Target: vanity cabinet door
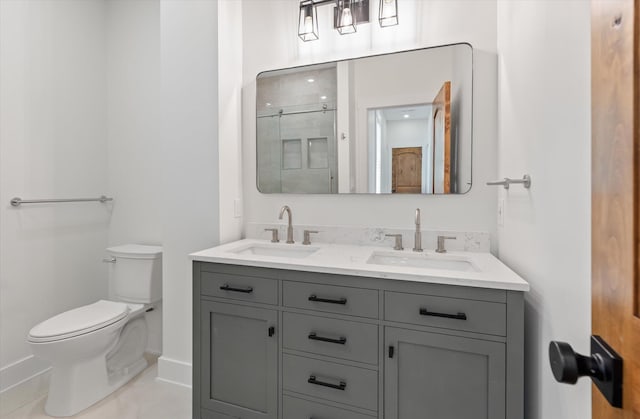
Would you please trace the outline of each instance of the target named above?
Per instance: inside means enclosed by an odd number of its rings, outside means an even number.
[[[385,331],[386,354],[385,359],[385,419],[505,419],[505,347],[503,343],[387,327]]]
[[[277,371],[278,348],[276,331],[277,319],[277,311],[208,301],[201,301],[201,380],[201,399],[202,407],[234,417],[246,419],[277,419],[278,388]]]

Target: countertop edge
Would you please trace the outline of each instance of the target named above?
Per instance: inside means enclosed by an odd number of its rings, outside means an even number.
[[[189,255],[189,260],[193,261],[245,266],[313,272],[321,273],[367,277],[390,280],[406,281],[410,282],[472,287],[477,288],[495,289],[509,291],[529,292],[530,288],[529,284],[523,280],[523,283],[507,283],[500,281],[495,281],[475,279],[470,279],[450,278],[435,276],[429,276],[392,272],[385,272],[346,268],[340,267],[305,265],[299,265],[268,260],[243,259],[235,258],[227,258],[223,256],[206,256],[197,252]]]

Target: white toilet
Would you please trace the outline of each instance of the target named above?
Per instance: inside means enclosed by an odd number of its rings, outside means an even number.
[[[52,363],[52,372],[48,397],[45,407],[46,414],[59,417],[71,416],[99,401],[127,382],[148,366],[144,356],[147,340],[147,328],[144,313],[161,299],[162,291],[162,247],[129,244],[106,249],[114,263],[110,274],[111,288],[117,301],[102,300],[57,315],[33,327],[29,333],[28,340],[34,355]]]

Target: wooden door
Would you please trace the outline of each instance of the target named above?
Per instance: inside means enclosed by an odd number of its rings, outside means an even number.
[[[385,419],[505,419],[505,373],[505,343],[388,327],[385,330],[385,346],[388,352],[385,361],[385,389],[384,393]]]
[[[594,386],[592,398],[593,419],[639,419],[640,415],[640,287],[638,280],[639,262],[640,210],[638,205],[640,162],[639,148],[640,108],[639,46],[638,41],[640,3],[629,0],[592,0],[592,334],[602,336],[623,359],[623,397],[622,408],[613,408]]]
[[[433,108],[432,115],[433,121],[433,193],[442,193],[447,194],[451,192],[451,81],[446,81],[432,102]]]
[[[277,324],[277,311],[215,302],[201,301],[201,367],[201,399],[202,407],[234,417],[248,419],[277,419],[278,394],[277,353],[278,347],[275,329],[269,330]]]
[[[403,148],[392,148],[392,193],[421,193],[422,189],[422,147],[407,147]]]

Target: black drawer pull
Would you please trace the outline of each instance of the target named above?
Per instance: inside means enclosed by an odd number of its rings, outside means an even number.
[[[315,294],[308,297],[308,300],[313,302],[317,302],[328,303],[333,304],[346,305],[347,301],[347,299],[345,298],[341,298],[336,300],[334,299],[329,299],[321,298],[317,297]]]
[[[346,382],[342,381],[340,381],[339,385],[338,385],[317,380],[315,375],[311,375],[308,380],[308,383],[316,385],[323,386],[335,389],[344,391],[346,388]]]
[[[228,284],[224,284],[226,285],[220,286],[220,290],[234,292],[246,293],[248,294],[253,292],[253,287],[241,288],[230,287]]]
[[[313,340],[331,343],[339,344],[343,345],[346,344],[347,339],[345,337],[341,337],[338,339],[334,339],[325,337],[317,336],[315,332],[313,332],[308,335],[308,339]]]
[[[447,318],[461,320],[467,320],[467,317],[465,313],[460,312],[456,314],[452,314],[433,312],[428,311],[426,308],[420,308],[419,314],[425,316],[429,316]]]

